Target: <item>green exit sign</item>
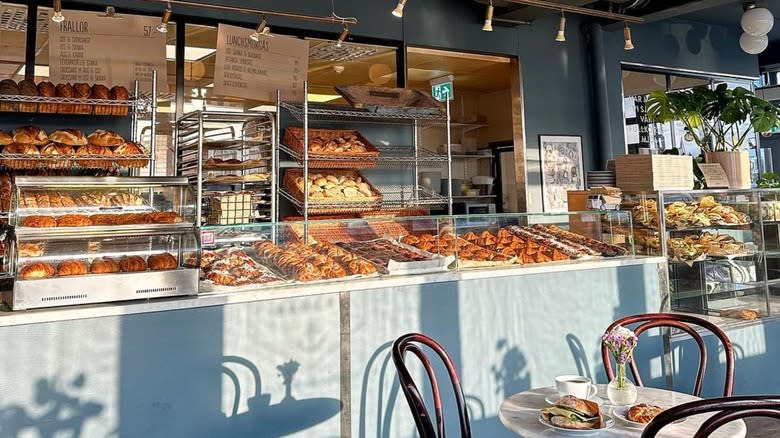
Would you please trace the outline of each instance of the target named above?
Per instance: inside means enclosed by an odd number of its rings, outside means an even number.
[[[432,85],[432,96],[439,101],[454,100],[454,91],[453,82],[449,81],[438,84]]]

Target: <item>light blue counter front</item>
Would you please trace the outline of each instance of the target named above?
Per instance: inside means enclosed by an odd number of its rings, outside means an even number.
[[[258,291],[169,302],[167,311],[157,302],[0,315],[0,344],[3,354],[0,382],[0,435],[32,437],[71,432],[80,437],[413,437],[414,427],[389,356],[389,345],[397,336],[410,331],[423,331],[441,342],[457,364],[471,411],[475,436],[510,437],[497,418],[497,407],[506,396],[529,388],[550,385],[555,375],[577,373],[605,382],[599,351],[599,338],[606,326],[618,316],[661,309],[660,274],[666,267],[661,259],[633,259],[620,263],[595,263],[536,271],[523,269],[439,274],[423,281],[414,278],[358,283],[360,290],[343,290],[345,285],[272,292]],[[664,387],[661,341],[657,338],[644,342],[640,352],[650,368],[644,370],[650,384]],[[450,415],[447,420],[454,434],[457,419]]]

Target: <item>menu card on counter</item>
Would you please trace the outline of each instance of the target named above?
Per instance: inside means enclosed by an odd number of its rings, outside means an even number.
[[[135,79],[138,79],[141,92],[150,92],[152,87],[152,71],[158,70],[158,92],[168,93],[167,79],[166,36],[155,29],[160,23],[159,17],[140,16],[123,14],[112,17],[100,16],[97,12],[69,11],[62,11],[66,21],[59,23],[50,22],[50,41],[49,46],[50,80],[55,83],[77,83],[102,84],[108,86],[122,85],[132,91]]]
[[[214,83],[214,95],[229,96],[261,101],[275,101],[277,90],[281,91],[284,100],[301,101],[303,97],[303,85],[308,73],[309,43],[305,40],[278,35],[260,36],[258,42],[251,39],[252,29],[220,24],[218,30],[218,37]]]
[[[713,189],[722,188],[729,188],[729,180],[722,166],[718,163],[697,163],[697,164],[703,175],[707,185],[707,188]]]

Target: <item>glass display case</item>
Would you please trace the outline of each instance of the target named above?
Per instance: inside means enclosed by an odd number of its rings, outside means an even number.
[[[7,249],[8,271],[14,275],[13,289],[3,292],[3,300],[14,310],[92,303],[197,294],[200,256],[200,243],[195,222],[195,198],[185,178],[93,178],[71,177],[21,177],[17,179],[12,201],[14,237]]]
[[[768,291],[780,280],[780,276],[774,273],[779,266],[771,259],[780,256],[780,246],[774,206],[780,191],[764,190],[701,190],[697,191],[663,191],[643,194],[625,195],[624,207],[630,208],[634,225],[633,236],[637,253],[647,255],[664,255],[668,257],[671,310],[748,320],[757,319],[772,314]],[[773,275],[768,277],[770,264]]]
[[[203,245],[201,291],[224,291],[283,285],[452,271],[496,268],[509,269],[542,264],[573,263],[635,255],[630,240],[631,218],[628,212],[589,212],[551,215],[515,214],[491,215],[406,217],[378,216],[309,222],[307,231],[304,222],[285,222],[260,225],[205,227],[201,229]]]

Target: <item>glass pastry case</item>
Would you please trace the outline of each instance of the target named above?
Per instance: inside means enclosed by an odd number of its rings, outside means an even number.
[[[198,294],[200,241],[195,224],[195,206],[193,193],[185,178],[18,177],[13,193],[11,223],[14,227],[14,237],[7,249],[8,271],[14,274],[13,289],[3,292],[3,300],[14,310],[80,304]]]
[[[631,217],[627,212],[594,212],[549,215],[517,214],[492,215],[399,217],[392,214],[312,221],[306,227],[304,222],[288,222],[235,226],[202,227],[202,292],[235,290],[358,279],[477,269],[501,268],[510,269],[533,265],[571,263],[634,256],[630,241]]]
[[[768,218],[775,218],[771,200],[780,192],[759,190],[699,190],[695,191],[665,191],[628,195],[624,194],[624,208],[630,209],[634,225],[633,236],[637,253],[647,255],[666,255],[669,263],[669,283],[672,310],[746,320],[757,319],[772,314],[768,293],[773,283],[780,281],[780,275],[768,276],[768,265],[774,266],[773,271],[780,268],[770,257],[774,249],[779,250],[778,230]]]

